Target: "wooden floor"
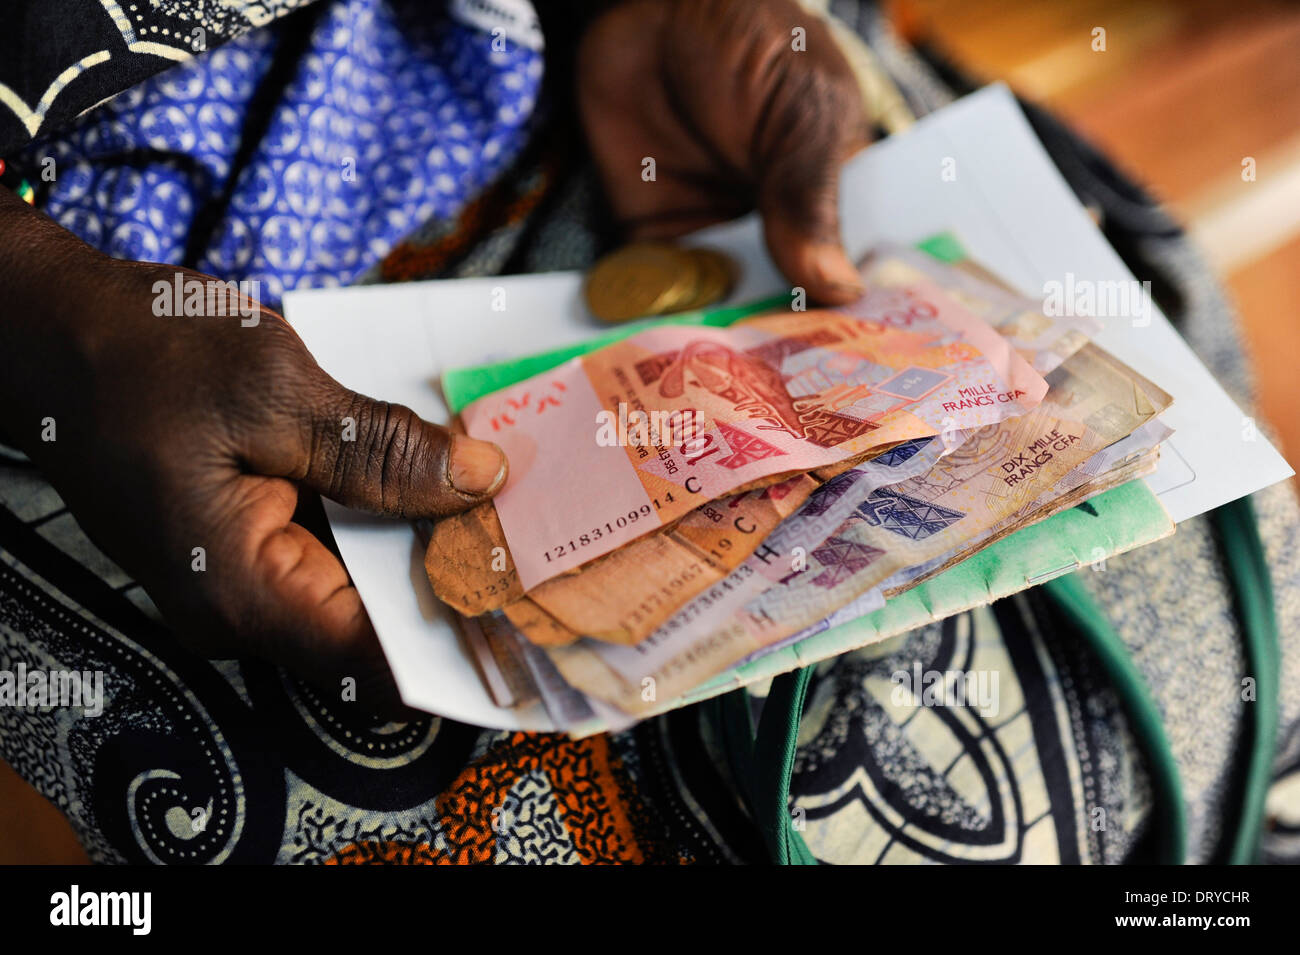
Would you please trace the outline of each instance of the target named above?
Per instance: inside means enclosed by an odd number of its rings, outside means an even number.
[[[0,760],[0,865],[27,864],[85,864],[88,860],[72,829],[58,810],[23,780],[4,762]]]
[[[1273,0],[898,0],[889,5],[899,26],[914,39],[923,35],[976,77],[1007,80],[1019,93],[1053,108],[1167,203],[1187,226],[1234,297],[1257,373],[1260,415],[1277,431],[1284,456],[1300,471],[1300,377],[1296,367],[1300,354],[1300,3]],[[1105,51],[1093,50],[1095,29],[1104,29]],[[1243,164],[1253,161],[1254,180],[1243,179]]]

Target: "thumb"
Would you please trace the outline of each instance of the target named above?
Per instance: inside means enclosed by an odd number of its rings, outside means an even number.
[[[401,518],[438,517],[468,509],[492,496],[505,484],[508,467],[503,451],[493,443],[477,440],[426,421],[405,406],[374,400],[332,382],[333,397],[320,403],[311,421],[310,455],[302,484],[344,505]]]

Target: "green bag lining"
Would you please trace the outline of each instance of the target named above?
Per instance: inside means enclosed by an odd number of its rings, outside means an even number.
[[[1256,681],[1256,700],[1249,706],[1251,742],[1238,820],[1228,842],[1227,861],[1231,864],[1247,864],[1257,860],[1265,815],[1265,804],[1271,779],[1279,716],[1280,648],[1270,574],[1251,499],[1247,496],[1216,509],[1211,515],[1218,529],[1226,559],[1226,571],[1234,591],[1237,613],[1245,635],[1245,647],[1248,666]]]
[[[1083,588],[1076,573],[1047,582],[1044,590],[1098,656],[1118,694],[1148,765],[1151,776],[1159,841],[1158,861],[1165,864],[1184,864],[1186,855],[1186,811],[1179,770],[1163,726],[1161,714],[1142,677],[1130,658],[1126,647],[1090,594]]]

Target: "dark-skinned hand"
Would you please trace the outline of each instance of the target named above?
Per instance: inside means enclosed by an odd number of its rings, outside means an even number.
[[[209,298],[204,316],[161,317],[155,313],[155,282],[175,283],[176,267],[113,260],[101,255],[0,189],[0,222],[11,248],[34,250],[21,277],[12,273],[14,253],[0,254],[0,285],[13,291],[0,335],[6,431],[44,472],[93,541],[143,585],[185,646],[211,658],[260,657],[341,693],[341,679],[356,679],[357,701],[377,713],[397,711],[396,689],[361,601],[339,559],[294,518],[301,490],[323,494],[346,505],[399,518],[436,517],[471,507],[496,491],[506,480],[505,460],[495,445],[453,435],[401,407],[361,396],[326,375],[282,317],[264,308],[245,318],[234,295],[218,310]],[[53,419],[54,441],[42,440],[46,419]],[[209,277],[186,271],[184,277],[207,282]]]
[[[577,98],[584,129],[612,209],[631,238],[667,238],[758,209],[772,259],[793,284],[805,288],[815,301],[840,305],[861,296],[860,278],[841,247],[837,202],[840,164],[868,142],[868,122],[854,76],[825,23],[792,0],[625,0],[598,18],[581,39],[577,65]],[[641,178],[645,158],[654,159],[655,181]]]

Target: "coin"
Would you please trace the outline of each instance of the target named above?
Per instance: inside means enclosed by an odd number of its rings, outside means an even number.
[[[587,274],[585,297],[591,311],[604,321],[617,322],[639,317],[700,309],[726,296],[734,284],[737,270],[731,259],[720,251],[704,248],[683,248],[661,242],[647,242],[628,245],[602,258]]]
[[[668,243],[647,242],[631,244],[615,251],[599,260],[588,273],[585,285],[585,297],[590,310],[603,321],[616,322],[662,313],[676,306],[693,293],[699,269],[684,251]]]
[[[695,291],[689,301],[683,303],[679,306],[679,310],[689,310],[702,308],[712,304],[726,297],[734,285],[737,270],[735,265],[729,257],[717,250],[701,247],[688,249],[687,254],[693,262],[699,275]]]

